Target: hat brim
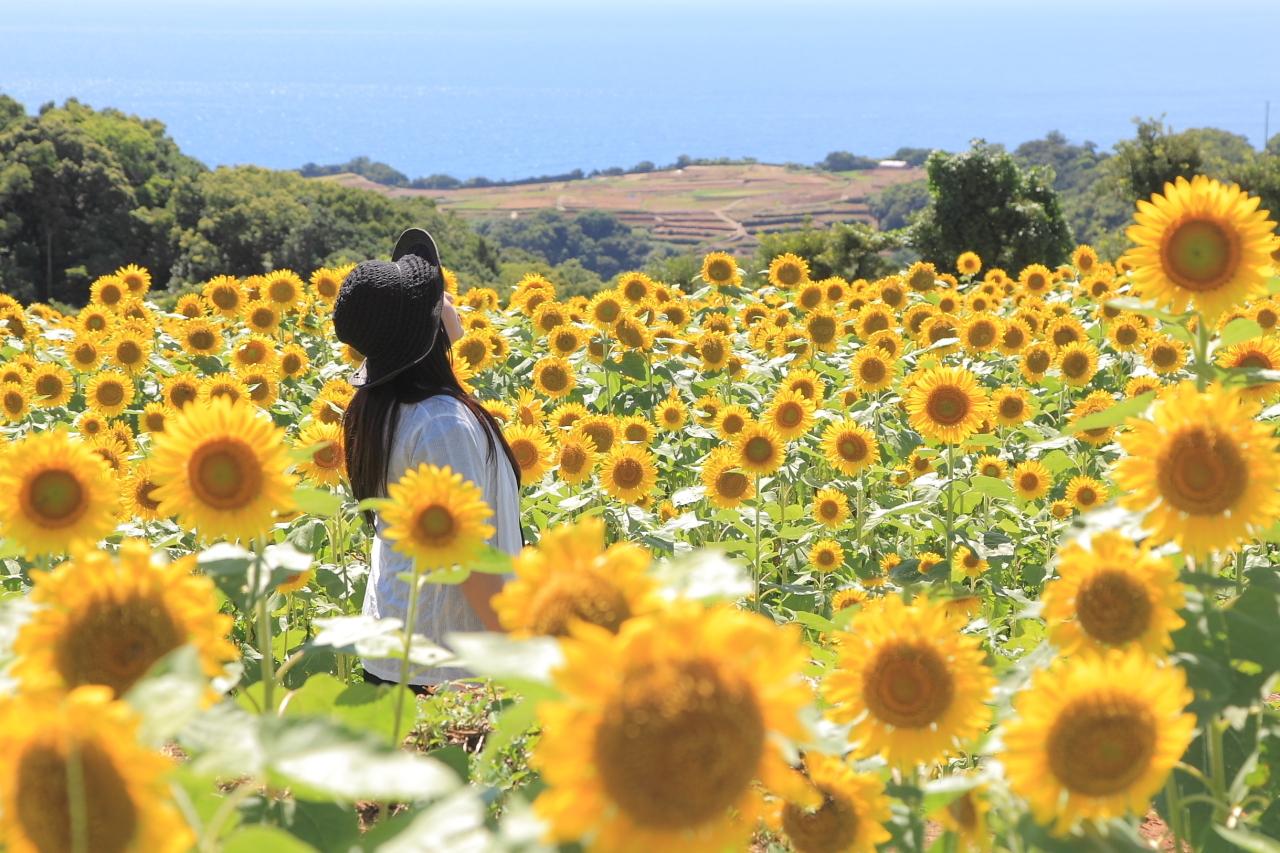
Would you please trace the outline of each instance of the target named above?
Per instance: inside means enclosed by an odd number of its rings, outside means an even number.
[[[397,261],[406,255],[418,255],[437,267],[441,266],[438,249],[432,236],[423,228],[408,228],[400,235],[395,244],[392,254],[392,262]]]

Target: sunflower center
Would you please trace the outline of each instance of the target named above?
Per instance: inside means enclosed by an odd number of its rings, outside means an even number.
[[[319,449],[315,451],[312,457],[313,463],[319,467],[327,469],[337,468],[341,460],[337,442],[331,441],[325,444]]]
[[[730,263],[723,259],[715,259],[708,266],[708,276],[712,281],[717,282],[727,281],[731,279],[735,271]]]
[[[162,657],[183,644],[183,633],[164,604],[153,597],[130,596],[118,601],[96,600],[81,614],[73,618],[68,630],[61,639],[55,653],[57,669],[69,688],[91,684],[110,686],[117,696],[123,695]]]
[[[879,383],[884,379],[887,369],[883,361],[873,358],[867,358],[859,365],[859,375],[863,382],[869,384]]]
[[[1098,501],[1098,497],[1097,493],[1092,487],[1086,486],[1081,486],[1076,493],[1076,499],[1078,503],[1084,506],[1091,506]]]
[[[623,458],[617,462],[613,469],[613,480],[620,487],[624,489],[632,489],[638,487],[642,483],[644,475],[644,467],[639,461],[629,458]]]
[[[1049,732],[1047,741],[1048,761],[1052,773],[1071,793],[1095,797],[1108,796],[1127,789],[1147,770],[1156,746],[1155,720],[1147,709],[1123,697],[1114,697],[1101,692],[1094,696],[1076,701],[1062,710]]]
[[[1280,320],[1280,314],[1269,308],[1264,307],[1258,309],[1255,315],[1255,320],[1263,329],[1269,329],[1277,325]]]
[[[966,791],[948,804],[947,810],[952,819],[961,827],[968,830],[974,830],[977,826],[978,814],[970,791]]]
[[[1037,350],[1028,354],[1026,358],[1027,367],[1032,371],[1036,373],[1044,373],[1048,368],[1050,364],[1050,357],[1049,353],[1041,350]]]
[[[823,803],[818,809],[809,811],[787,802],[782,813],[783,828],[797,853],[833,853],[851,848],[856,839],[859,826],[859,818],[853,803],[848,799],[826,788],[818,788],[823,795]]]
[[[1123,325],[1117,329],[1115,339],[1120,344],[1126,346],[1132,345],[1136,343],[1138,339],[1138,331],[1136,327],[1129,325]]]
[[[1124,571],[1113,569],[1105,569],[1090,578],[1081,585],[1076,597],[1076,611],[1082,626],[1091,637],[1111,645],[1122,645],[1140,637],[1148,628],[1152,614],[1150,599],[1142,583]]]
[[[1032,291],[1039,291],[1045,289],[1048,284],[1047,280],[1043,274],[1044,273],[1034,272],[1027,277],[1026,284],[1027,288]]]
[[[16,417],[22,413],[25,407],[25,399],[20,391],[14,390],[9,390],[5,392],[3,399],[3,405],[5,412],[11,416]]]
[[[936,722],[951,705],[954,694],[954,680],[942,656],[929,645],[907,642],[898,642],[881,649],[867,669],[864,682],[864,694],[867,705],[872,714],[884,723],[903,728],[925,728]]]
[[[46,374],[39,377],[35,384],[36,391],[39,396],[50,398],[56,398],[60,396],[63,390],[63,384],[61,380],[58,376],[51,374]]]
[[[544,370],[541,377],[543,384],[549,391],[556,392],[564,390],[568,384],[568,376],[562,368],[553,365]]]
[[[789,287],[798,283],[802,280],[803,274],[801,267],[797,264],[788,262],[780,265],[777,270],[776,277],[782,284]]]
[[[645,298],[648,294],[648,288],[644,281],[639,279],[630,279],[624,287],[624,294],[629,301],[637,302]],[[718,263],[721,269],[728,267],[723,260],[712,263],[713,273]],[[713,276],[718,280],[722,279],[718,276]]]
[[[840,516],[840,505],[836,500],[826,499],[819,503],[819,516],[824,520],[829,521],[834,520]]]
[[[731,435],[737,434],[745,425],[745,420],[740,414],[734,413],[728,413],[724,418],[722,422],[722,428],[725,433]]]
[[[1062,360],[1062,370],[1064,374],[1072,378],[1076,378],[1083,375],[1087,372],[1089,364],[1089,360],[1086,354],[1079,352],[1071,352]]]
[[[151,512],[156,512],[159,508],[159,503],[153,496],[156,489],[156,485],[148,481],[143,481],[136,486],[135,497],[139,505]]]
[[[559,461],[561,469],[567,474],[574,475],[582,471],[587,462],[587,455],[581,446],[574,444],[567,444],[562,447]]]
[[[73,850],[71,794],[68,778],[68,760],[61,750],[49,744],[37,744],[26,749],[18,759],[14,814],[8,817],[16,821],[37,851]],[[137,809],[128,792],[124,778],[106,751],[94,743],[80,744],[78,754],[83,790],[82,804],[85,812],[85,849],[107,853],[121,853],[131,847],[138,830]]]
[[[863,332],[869,335],[889,328],[889,318],[883,313],[879,311],[874,311],[863,321]]]
[[[43,527],[56,528],[73,524],[87,510],[84,489],[79,479],[69,471],[55,469],[42,472],[33,478],[28,486],[27,497],[34,521]]]
[[[828,317],[817,317],[810,322],[809,327],[809,331],[811,336],[815,342],[824,344],[829,342],[834,339],[836,327],[833,319]]]
[[[237,307],[239,300],[237,294],[232,288],[216,288],[211,294],[211,300],[217,308],[224,311],[233,309]]]
[[[996,335],[996,331],[992,324],[985,322],[979,322],[970,327],[968,334],[968,339],[971,345],[978,346],[985,346],[994,342]]]
[[[73,355],[74,360],[79,364],[91,364],[97,359],[97,350],[92,344],[82,343],[75,348]]]
[[[136,363],[142,359],[142,351],[140,346],[136,343],[132,341],[124,341],[119,344],[116,349],[116,354],[117,358],[122,364],[131,365]]]
[[[214,344],[214,339],[213,335],[209,330],[201,329],[192,332],[189,337],[189,343],[194,349],[201,350],[211,349]]]
[[[208,442],[196,448],[188,463],[188,478],[191,490],[200,502],[217,510],[241,510],[259,496],[263,481],[263,472],[255,454],[250,447],[238,439],[223,438]]]
[[[763,436],[757,436],[748,440],[744,446],[744,455],[746,459],[755,464],[763,464],[772,458],[774,450],[772,442]]]
[[[268,290],[271,300],[276,302],[283,303],[292,302],[295,298],[296,294],[295,289],[291,282],[279,279],[272,282]]]
[[[193,385],[179,384],[172,387],[169,394],[172,405],[176,408],[181,409],[184,405],[193,401],[197,398],[198,394],[197,390]]]
[[[571,574],[559,573],[555,580],[540,587],[531,604],[530,625],[535,634],[551,636],[567,636],[572,622],[579,620],[602,627],[614,633],[632,615],[624,593],[613,583],[596,572],[588,570]]]
[[[605,791],[629,819],[645,829],[684,829],[697,827],[720,816],[747,792],[765,751],[765,726],[762,712],[751,686],[713,662],[694,659],[658,664],[626,673],[616,695],[605,705],[594,743],[595,761]]]
[[[950,426],[963,422],[970,412],[970,405],[968,397],[962,390],[953,386],[940,386],[931,392],[927,401],[926,410],[930,419],[936,423],[946,426]]]
[[[865,458],[869,452],[866,442],[860,436],[850,435],[841,438],[837,445],[837,450],[842,459],[849,462],[858,462]]]
[[[1177,351],[1174,347],[1165,345],[1156,345],[1152,351],[1152,362],[1158,367],[1166,368],[1175,365],[1177,358]]]
[[[1032,472],[1027,472],[1020,475],[1019,480],[1019,484],[1022,490],[1026,492],[1033,492],[1040,486],[1040,479],[1038,475]]]
[[[1243,368],[1247,368],[1270,369],[1272,366],[1269,359],[1265,355],[1255,352],[1251,352],[1240,359],[1236,362],[1236,367]]]
[[[615,436],[613,430],[606,424],[593,424],[584,427],[585,432],[591,437],[596,446],[597,450],[601,453],[607,453],[612,447]]]
[[[999,411],[1001,416],[1007,419],[1017,418],[1021,416],[1024,410],[1024,404],[1020,397],[1011,395],[1002,398],[999,404]]]
[[[522,469],[528,469],[534,466],[538,459],[538,455],[537,450],[531,442],[527,441],[517,441],[512,443],[512,452],[515,457],[518,464]]]
[[[1239,238],[1218,223],[1207,219],[1190,218],[1174,227],[1162,247],[1162,263],[1167,274],[1180,287],[1197,292],[1206,292],[1218,289],[1233,277],[1240,260]]]
[[[302,367],[302,363],[301,358],[296,354],[291,353],[284,355],[281,361],[281,368],[284,373],[290,376],[299,372]]]
[[[1240,449],[1230,437],[1202,427],[1192,427],[1176,436],[1158,465],[1157,484],[1163,498],[1179,510],[1192,515],[1218,515],[1233,507],[1244,493],[1249,483],[1249,473]]]
[[[798,426],[804,420],[804,408],[797,403],[793,402],[788,402],[780,407],[777,414],[777,421],[781,426],[790,428]]]
[[[96,395],[98,401],[101,405],[112,407],[119,405],[124,401],[124,390],[122,385],[117,382],[109,381],[103,383],[98,387]]]
[[[1000,478],[1002,473],[1000,467],[993,463],[989,463],[983,466],[980,473],[984,476],[995,478]]]
[[[709,363],[715,364],[721,362],[725,356],[724,346],[719,340],[710,340],[703,343],[702,351],[702,357]]]
[[[720,474],[716,481],[716,489],[719,495],[732,499],[739,499],[746,493],[749,486],[749,479],[745,474],[735,471],[727,471]]]
[[[1064,326],[1054,330],[1052,338],[1055,345],[1061,347],[1074,342],[1078,341],[1080,337],[1076,329],[1069,326]]]

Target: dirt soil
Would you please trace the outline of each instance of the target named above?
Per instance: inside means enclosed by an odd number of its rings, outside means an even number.
[[[514,218],[540,208],[567,211],[598,210],[610,212],[634,227],[645,229],[657,240],[689,248],[751,248],[761,233],[801,228],[807,221],[817,226],[850,221],[874,222],[865,200],[886,187],[923,178],[922,168],[885,168],[839,173],[766,164],[692,166],[675,170],[513,186],[443,190],[418,190],[387,187],[349,173],[325,178],[344,185],[377,191],[390,196],[428,196],[442,207],[470,219]]]

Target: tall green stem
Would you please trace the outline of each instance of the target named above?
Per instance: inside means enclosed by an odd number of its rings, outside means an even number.
[[[951,562],[954,548],[953,539],[954,516],[953,493],[953,488],[955,477],[954,454],[954,444],[948,444],[946,453],[947,463],[946,504],[946,529],[945,558],[949,567]]]
[[[395,711],[393,719],[392,744],[398,747],[401,742],[401,727],[405,694],[410,689],[408,684],[410,668],[410,658],[412,638],[416,620],[417,605],[420,591],[421,572],[415,560],[410,587],[410,591],[404,630],[401,666]]]
[[[263,686],[263,715],[273,713],[275,709],[274,698],[275,677],[274,672],[274,655],[272,647],[271,615],[269,605],[270,589],[260,591],[257,603],[257,630],[261,660],[261,679]]]
[[[754,547],[753,554],[753,578],[756,608],[757,612],[763,612],[761,597],[761,565],[760,542],[761,523],[760,518],[764,502],[761,490],[761,479],[760,474],[756,472],[755,477]]]

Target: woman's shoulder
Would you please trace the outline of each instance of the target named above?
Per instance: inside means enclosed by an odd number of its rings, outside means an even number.
[[[415,403],[405,404],[401,414],[401,423],[410,430],[438,434],[464,432],[470,434],[479,432],[480,426],[475,417],[465,404],[457,398],[447,394],[439,394]]]

